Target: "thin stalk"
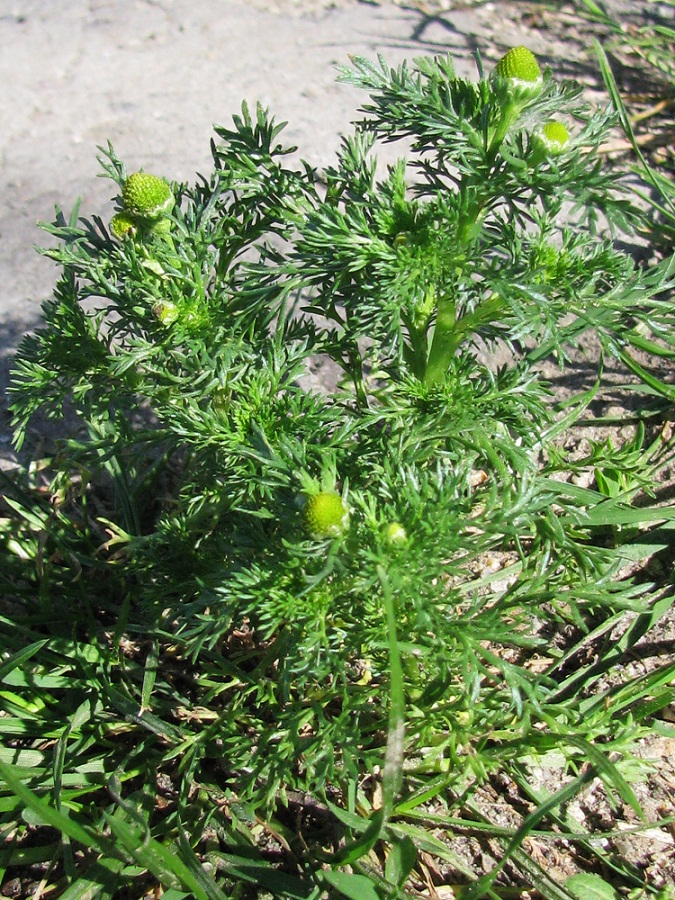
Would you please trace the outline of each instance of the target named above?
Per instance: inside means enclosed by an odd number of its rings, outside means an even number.
[[[389,657],[390,687],[388,735],[383,776],[383,825],[394,811],[395,799],[402,785],[403,758],[405,727],[405,708],[402,665],[397,635],[394,600],[392,588],[387,574],[382,566],[378,565],[377,572],[381,587],[385,611]]]
[[[412,317],[402,313],[402,320],[407,330],[410,337],[409,343],[404,343],[404,349],[403,349],[405,360],[410,371],[418,380],[423,380],[428,354],[428,347],[427,332],[428,322],[425,321],[424,328],[417,327],[413,324]]]
[[[386,626],[390,676],[388,732],[382,783],[382,806],[373,815],[368,826],[357,839],[334,854],[331,859],[332,865],[352,865],[366,855],[375,845],[380,838],[385,826],[395,811],[395,800],[402,784],[404,740],[405,734],[405,709],[403,671],[397,635],[393,590],[387,573],[382,565],[377,565],[377,574],[382,590]]]
[[[487,148],[486,154],[489,162],[493,163],[499,149],[505,137],[512,122],[519,112],[519,107],[513,103],[509,103],[502,107],[501,116]]]
[[[472,313],[458,319],[455,298],[447,295],[437,301],[435,323],[431,345],[423,369],[422,381],[429,387],[442,382],[454,355],[467,334],[475,329],[478,324],[493,317],[502,307],[500,298],[491,297]],[[470,197],[471,183],[464,182],[461,189],[463,195],[462,210],[457,226],[456,238],[457,242],[456,260],[459,270],[466,264],[465,248],[472,242],[477,223],[484,210],[485,198],[482,191],[477,191],[476,196]],[[513,115],[506,110],[490,146],[497,140],[501,142]],[[425,331],[423,345],[420,339],[415,340],[414,352],[417,359],[423,346],[426,352],[427,338]]]

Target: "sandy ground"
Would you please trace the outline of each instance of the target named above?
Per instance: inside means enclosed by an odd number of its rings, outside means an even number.
[[[331,163],[342,132],[348,131],[363,95],[336,82],[336,65],[348,63],[349,54],[370,56],[381,52],[391,64],[427,53],[452,53],[461,75],[476,72],[472,55],[477,49],[488,63],[510,46],[524,41],[545,59],[565,60],[556,28],[523,19],[522,8],[502,2],[466,6],[454,0],[417,0],[375,3],[355,0],[125,0],[0,0],[0,365],[0,385],[4,395],[12,354],[23,333],[39,322],[41,302],[50,295],[56,276],[55,265],[35,252],[34,246],[49,241],[36,222],[52,220],[56,203],[68,213],[79,196],[85,215],[110,215],[114,190],[109,180],[98,178],[97,147],[110,140],[130,171],[143,169],[175,179],[192,180],[195,172],[207,172],[213,123],[228,124],[244,99],[269,106],[278,119],[289,121],[286,138],[299,146],[298,155],[319,166]],[[8,416],[0,407],[0,442],[8,443]]]

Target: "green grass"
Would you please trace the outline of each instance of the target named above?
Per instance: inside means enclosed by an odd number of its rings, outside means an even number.
[[[633,647],[668,615],[672,605],[672,577],[652,577],[642,566],[634,578],[617,575],[627,563],[671,554],[674,511],[634,504],[642,494],[639,484],[672,463],[672,447],[659,438],[645,451],[634,442],[621,451],[602,446],[567,470],[579,473],[598,463],[608,485],[621,472],[623,483],[605,494],[558,480],[546,483],[545,501],[561,506],[554,517],[541,521],[542,506],[529,507],[513,531],[561,529],[590,570],[584,582],[554,591],[561,559],[545,560],[551,537],[519,558],[510,555],[500,572],[463,573],[458,593],[493,611],[463,642],[461,678],[469,685],[483,682],[481,707],[403,695],[407,649],[391,606],[397,567],[380,571],[388,633],[383,669],[361,679],[366,694],[379,679],[390,686],[388,731],[367,741],[384,769],[345,760],[338,781],[313,793],[267,785],[264,810],[232,794],[228,744],[218,736],[227,732],[228,707],[238,695],[261,697],[245,683],[264,678],[266,649],[217,644],[192,663],[172,638],[134,618],[134,584],[91,514],[85,516],[77,484],[58,499],[22,475],[6,484],[7,515],[3,522],[5,613],[2,617],[0,812],[5,845],[0,864],[5,880],[22,873],[64,898],[141,896],[161,884],[168,897],[384,897],[426,895],[425,881],[463,886],[461,897],[508,897],[527,886],[547,898],[575,897],[532,852],[528,838],[543,847],[558,845],[580,871],[595,873],[601,885],[665,896],[610,846],[628,822],[635,831],[668,825],[674,818],[645,822],[634,788],[650,776],[647,763],[632,760],[632,750],[646,734],[675,735],[660,713],[674,701],[675,662],[656,662],[641,676],[622,669]],[[598,777],[617,822],[602,843],[565,810]],[[514,648],[512,630],[522,595],[537,603],[540,633],[523,633]],[[489,784],[511,785],[499,804],[512,805],[508,824],[491,810]],[[476,561],[508,543],[502,518],[496,536],[476,547]],[[298,698],[290,716],[302,730],[309,706]],[[558,788],[541,785],[536,774],[543,765]],[[235,713],[245,726],[246,704]],[[522,495],[506,518],[515,518]],[[400,721],[405,702],[406,735]]]
[[[249,883],[283,896],[312,896],[319,886],[331,885],[349,896],[380,896],[374,887],[364,888],[364,877],[388,895],[411,873],[419,850],[454,869],[460,882],[478,875],[452,854],[453,835],[489,835],[502,844],[504,857],[463,896],[487,896],[505,862],[512,859],[528,883],[548,897],[567,896],[523,850],[523,839],[536,832],[551,840],[553,822],[594,870],[611,872],[623,886],[643,886],[641,875],[608,856],[561,810],[594,776],[603,778],[610,798],[641,813],[630,783],[611,760],[617,755],[628,760],[633,742],[653,729],[671,735],[673,729],[657,717],[674,699],[675,663],[660,665],[647,675],[597,689],[601,676],[626,658],[626,652],[670,609],[673,591],[646,583],[638,588],[617,585],[617,602],[642,610],[617,643],[606,639],[623,617],[617,612],[557,651],[541,681],[569,671],[549,695],[539,717],[553,728],[548,734],[527,734],[505,721],[499,733],[472,736],[467,722],[465,753],[477,753],[460,779],[438,744],[417,758],[408,748],[404,794],[394,795],[403,762],[395,712],[378,815],[372,816],[373,777],[348,776],[342,794],[303,810],[305,798],[287,798],[264,824],[220,787],[220,759],[208,759],[223,710],[217,695],[227,682],[228,659],[203,657],[195,670],[158,641],[126,638],[123,620],[93,624],[92,598],[78,586],[74,603],[84,606],[76,616],[62,597],[48,613],[29,601],[24,612],[0,619],[4,651],[2,671],[2,775],[6,785],[0,800],[4,835],[12,838],[1,862],[5,872],[25,866],[25,859],[51,864],[46,883],[69,887],[64,896],[111,896],[123,885],[136,885],[141,872],[183,896],[216,897]],[[495,828],[473,797],[473,768],[503,772],[533,807],[517,829]],[[579,772],[550,797],[531,783],[530,766],[550,757],[561,774]],[[627,518],[624,510],[611,507],[597,525],[619,528]],[[64,595],[81,574],[61,563]],[[650,550],[669,542],[664,529],[648,537]],[[387,865],[378,873],[376,848],[388,847]],[[202,860],[209,860],[220,876],[203,872]],[[356,866],[351,875],[334,868],[338,863]],[[582,719],[587,738],[576,738],[575,729]],[[648,515],[632,514],[630,524],[642,524]],[[26,591],[40,590],[24,573]],[[593,664],[574,663],[594,651]],[[101,584],[94,579],[88,590],[98,593]],[[516,690],[518,668],[510,668]],[[316,827],[325,839],[316,846]],[[284,877],[273,871],[280,860]],[[196,709],[186,693],[200,700]],[[457,741],[450,733],[438,741]]]

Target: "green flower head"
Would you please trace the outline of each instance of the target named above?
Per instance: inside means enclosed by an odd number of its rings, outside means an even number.
[[[387,545],[392,547],[406,544],[408,539],[407,532],[401,524],[397,522],[390,522],[385,530],[385,541]]]
[[[498,77],[511,79],[528,84],[532,84],[541,80],[541,70],[534,54],[527,48],[523,46],[518,46],[511,49],[500,59],[495,68],[495,75]]]
[[[162,179],[156,176],[140,172],[131,175],[127,178],[122,188],[122,201],[125,213],[142,219],[153,220],[169,214],[174,204],[174,197],[168,184]]]
[[[346,532],[349,527],[349,510],[338,493],[324,491],[308,497],[303,510],[303,526],[310,537],[314,540],[324,540],[330,538],[338,537]]]
[[[523,105],[538,95],[543,87],[543,79],[540,67],[534,54],[527,48],[523,46],[518,46],[510,49],[497,63],[493,73],[492,80],[500,99]]]
[[[547,155],[557,155],[562,151],[569,140],[569,134],[564,124],[556,120],[550,120],[534,132],[532,139],[533,145],[539,145],[545,151]]]
[[[165,300],[159,300],[153,307],[153,313],[159,322],[163,325],[168,327],[174,323],[179,318],[180,312],[176,304],[171,301]]]
[[[114,215],[110,222],[110,232],[116,237],[121,240],[129,236],[133,236],[137,230],[137,223],[136,219],[125,212],[121,212]]]

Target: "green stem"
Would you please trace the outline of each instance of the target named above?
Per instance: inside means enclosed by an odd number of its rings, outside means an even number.
[[[463,252],[473,239],[477,222],[483,213],[487,197],[487,193],[484,185],[478,187],[470,182],[467,184],[463,184],[461,189],[462,193],[459,218],[457,226],[456,238],[459,257],[461,261]],[[469,189],[473,187],[473,195],[469,196]]]
[[[505,137],[512,122],[517,116],[519,112],[519,107],[515,104],[511,102],[503,106],[501,112],[501,117],[488,146],[486,154],[490,163],[493,163],[499,149]]]
[[[427,386],[436,385],[442,381],[446,373],[455,351],[461,339],[462,331],[457,329],[456,308],[454,300],[450,298],[442,298],[438,303],[436,319],[431,346],[428,357],[423,380]]]
[[[381,563],[376,569],[381,588],[385,615],[390,677],[388,732],[382,783],[382,807],[372,815],[369,825],[354,842],[348,844],[332,856],[331,861],[333,868],[337,865],[352,865],[368,853],[376,844],[395,809],[395,800],[402,784],[405,725],[405,707],[403,671],[397,634],[394,594],[388,575]]]
[[[423,380],[429,386],[437,384],[443,380],[454,354],[459,346],[468,334],[473,333],[482,324],[499,318],[503,307],[503,303],[499,295],[491,295],[472,312],[456,320],[454,303],[443,319],[440,319],[441,313],[441,306],[439,302],[439,317],[436,322],[431,350],[429,356]]]
[[[402,320],[407,329],[410,338],[410,342],[404,344],[404,356],[409,370],[417,379],[423,380],[428,351],[427,334],[427,329],[428,323],[425,321],[423,328],[416,327],[411,318],[402,312]]]
[[[427,356],[426,351],[427,342],[426,328],[424,338],[425,361],[421,378],[426,385],[438,384],[444,377],[452,358],[466,331],[457,320],[456,304],[453,298],[447,296],[436,300],[436,317],[431,346]],[[476,224],[484,209],[485,197],[483,190],[474,188],[470,181],[462,183],[461,192],[462,196],[456,234],[457,248],[455,260],[459,272],[465,264],[466,260],[465,248],[472,242],[476,229]],[[418,348],[422,342],[417,342]]]
[[[455,300],[449,296],[438,300],[436,306],[436,317],[431,346],[422,368],[421,380],[428,386],[439,384],[444,379],[455,352],[467,334],[475,329],[477,325],[492,318],[501,306],[500,298],[492,298],[470,314],[458,320]],[[456,234],[457,247],[456,260],[460,271],[465,262],[465,250],[473,240],[479,218],[483,214],[487,197],[484,189],[477,187],[470,179],[461,185],[462,200]],[[492,164],[512,122],[519,112],[518,105],[512,102],[502,106],[501,116],[486,150],[487,159]],[[421,333],[409,328],[413,346],[411,355],[417,369],[423,347],[426,352],[426,331],[422,342]]]
[[[358,408],[362,410],[367,410],[369,406],[367,392],[364,385],[363,376],[363,365],[361,357],[357,346],[350,346],[348,352],[351,379],[354,386]]]
[[[386,572],[382,565],[377,565],[377,572],[382,590],[387,628],[387,641],[389,653],[390,689],[388,733],[382,789],[383,793],[382,811],[384,825],[394,810],[395,799],[402,785],[402,777],[405,725],[405,708],[402,666],[397,634],[393,591]]]

